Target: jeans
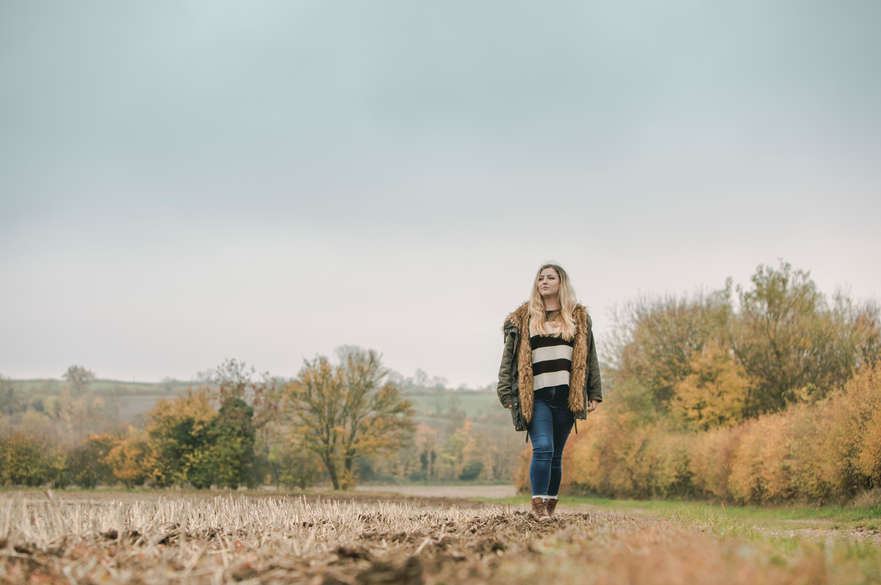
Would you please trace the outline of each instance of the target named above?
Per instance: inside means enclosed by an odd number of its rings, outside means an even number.
[[[557,496],[561,482],[562,470],[561,462],[563,449],[575,419],[568,407],[568,386],[558,386],[536,390],[532,420],[527,428],[533,449],[530,470],[530,481],[533,496]]]

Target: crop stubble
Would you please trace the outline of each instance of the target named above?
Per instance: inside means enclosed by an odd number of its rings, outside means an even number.
[[[663,519],[604,511],[562,511],[553,522],[536,522],[521,508],[438,498],[379,497],[122,494],[104,495],[54,495],[50,492],[0,495],[0,583],[137,584],[303,583],[311,585],[454,584],[463,583],[534,584],[539,581],[561,583],[845,583],[878,582],[877,568],[857,559],[838,558],[820,546],[803,545],[783,557],[759,543],[721,537]]]

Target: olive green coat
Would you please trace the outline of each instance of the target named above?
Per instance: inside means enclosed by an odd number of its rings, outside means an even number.
[[[532,360],[528,336],[528,303],[524,303],[506,318],[503,325],[504,347],[498,378],[497,392],[500,402],[506,408],[510,407],[515,430],[520,431],[527,429],[533,413]],[[569,408],[576,419],[586,419],[588,401],[593,400],[602,401],[602,394],[599,364],[592,331],[592,322],[584,306],[577,304],[574,311],[576,326],[570,380]]]

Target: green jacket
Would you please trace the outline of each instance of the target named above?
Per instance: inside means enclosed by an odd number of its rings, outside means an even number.
[[[527,379],[527,384],[531,385],[531,365],[523,364],[529,375],[517,375],[520,371],[518,361],[521,345],[520,328],[527,323],[524,304],[505,320],[503,327],[504,337],[504,348],[498,377],[497,394],[502,405],[506,408],[510,406],[514,428],[518,431],[527,430],[532,414],[532,388],[519,388],[519,379]],[[571,401],[586,406],[572,413],[576,419],[587,419],[586,404],[591,400],[602,401],[602,393],[599,364],[592,329],[592,323],[585,309],[583,323],[587,330],[579,332],[586,337],[586,363],[580,364],[572,363],[573,372],[584,367],[584,385],[580,390],[584,399]],[[528,344],[524,341],[523,346],[528,349]]]

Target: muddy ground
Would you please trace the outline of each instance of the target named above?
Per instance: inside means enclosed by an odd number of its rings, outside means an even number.
[[[517,496],[517,488],[512,484],[478,485],[418,485],[366,484],[355,487],[356,491],[366,493],[391,493],[409,496],[426,497],[480,498],[494,498],[499,499]]]
[[[197,583],[300,583],[316,585],[523,583],[859,583],[881,582],[877,564],[872,557],[809,543],[790,545],[785,552],[773,544],[715,535],[711,531],[649,516],[563,508],[552,521],[534,521],[524,509],[440,498],[370,496],[297,498],[238,496],[214,497],[149,497],[145,500],[117,501],[111,496],[87,499],[58,497],[41,501],[31,495],[0,498],[0,555],[0,583],[133,584]]]

